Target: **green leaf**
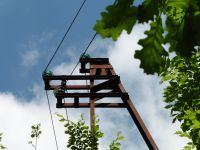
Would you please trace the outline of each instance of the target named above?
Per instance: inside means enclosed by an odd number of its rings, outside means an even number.
[[[173,51],[182,56],[185,56],[190,57],[192,53],[192,51],[195,51],[195,46],[200,44],[200,30],[199,32],[200,19],[198,16],[199,7],[197,1],[191,0],[184,0],[186,1],[180,0],[175,1],[173,0],[169,0],[167,4],[166,3],[167,13],[166,27],[167,31],[166,41],[170,43],[170,51]]]
[[[141,62],[140,67],[143,68],[145,73],[149,74],[153,74],[160,71],[160,66],[162,66],[163,65],[165,60],[164,57],[167,56],[167,52],[165,50],[162,46],[162,43],[164,43],[164,39],[162,35],[163,32],[162,27],[160,24],[160,21],[156,21],[158,22],[152,22],[151,24],[151,28],[150,30],[145,32],[145,33],[147,36],[146,38],[139,41],[138,43],[143,47],[142,50],[136,50],[135,54],[135,58],[140,59]]]
[[[31,134],[31,137],[34,138],[35,136],[35,134]]]
[[[94,30],[104,38],[106,37],[110,38],[110,37],[114,39],[112,40],[117,40],[123,30],[126,30],[128,34],[129,33],[130,33],[136,21],[136,15],[137,9],[136,7],[131,4],[133,4],[133,0],[117,0],[116,4],[108,6],[106,9],[108,11],[101,13],[102,18],[101,20],[97,20],[95,27],[94,25]]]
[[[115,144],[116,147],[120,147],[122,145],[118,142],[116,143]]]
[[[164,100],[168,105],[171,110],[172,118],[173,116],[173,121],[178,120],[181,124],[181,130],[183,130],[176,133],[181,137],[185,137],[191,140],[190,144],[186,145],[185,149],[189,148],[194,149],[192,148],[197,148],[200,144],[200,109],[200,103],[199,105],[200,97],[200,78],[197,77],[200,75],[200,52],[196,51],[198,52],[193,52],[192,57],[190,58],[183,58],[179,56],[174,57],[170,62],[168,70],[160,75],[164,75],[164,77],[168,75],[169,79],[168,81],[170,84],[165,88],[164,93],[165,100]],[[170,73],[170,75],[167,74]],[[173,112],[175,111],[176,113]]]
[[[141,23],[148,22],[150,20],[154,20],[154,16],[157,15],[158,15],[159,11],[159,7],[161,2],[160,0],[144,0],[144,1],[138,8],[137,18],[140,24]]]
[[[58,121],[62,122],[65,122],[66,120],[63,118]]]
[[[179,24],[183,21],[184,17],[185,17],[186,11],[188,8],[189,4],[189,0],[175,0],[177,1],[172,0],[168,0],[165,6],[168,11],[167,12],[168,17],[172,18],[174,22],[174,23],[178,25]]]
[[[62,118],[64,118],[64,116],[56,112],[55,114],[59,117]]]
[[[124,140],[124,137],[123,136],[119,136],[118,139],[119,140]]]

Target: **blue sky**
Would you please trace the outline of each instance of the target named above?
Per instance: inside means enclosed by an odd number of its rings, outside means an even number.
[[[30,145],[26,144],[29,139],[30,128],[31,124],[41,122],[43,129],[43,134],[40,141],[38,150],[43,149],[55,150],[55,147],[49,114],[43,87],[44,87],[41,75],[53,52],[57,46],[78,8],[81,4],[83,0],[78,0],[74,1],[70,0],[44,0],[40,1],[36,0],[0,0],[0,47],[1,51],[0,60],[1,67],[0,90],[0,119],[1,117],[0,132],[4,133],[3,141],[9,150],[33,149]],[[96,57],[108,57],[122,80],[134,103],[159,147],[162,150],[178,150],[184,145],[185,141],[173,134],[178,128],[178,124],[172,125],[168,110],[163,109],[164,105],[162,101],[162,90],[165,85],[160,85],[157,76],[146,76],[139,67],[139,61],[133,59],[134,50],[142,48],[137,45],[138,39],[144,37],[143,31],[149,28],[148,24],[136,25],[130,35],[123,33],[117,42],[107,39],[102,39],[98,36],[89,50],[90,55]],[[81,53],[85,48],[94,33],[93,28],[95,22],[100,16],[100,12],[104,10],[107,5],[113,3],[113,1],[103,0],[88,0],[67,37],[49,68],[58,74],[69,74],[73,68]],[[106,149],[106,145],[115,137],[114,134],[120,130],[125,137],[122,150],[146,150],[147,148],[144,143],[128,113],[126,110],[96,110],[100,117],[102,130],[106,133],[105,140],[101,141],[101,150]],[[60,147],[64,149],[66,141],[62,126],[56,121],[56,129]],[[72,120],[76,120],[80,115],[84,111],[87,120],[89,111],[73,109],[69,111],[69,115]],[[50,96],[53,112],[57,112],[64,113],[64,110],[59,110],[55,108],[55,97],[51,94]],[[116,121],[116,113],[119,119]],[[141,1],[136,1],[137,5]],[[78,70],[76,70],[75,74],[78,74]],[[55,116],[53,120],[58,120]]]
[[[28,0],[30,1],[23,0],[15,1],[11,0],[5,1],[0,0],[0,18],[1,22],[0,29],[0,37],[1,45],[0,43],[1,52],[0,61],[2,70],[0,82],[5,86],[0,88],[1,91],[12,91],[16,93],[14,94],[19,94],[19,91],[27,89],[34,82],[38,82],[39,77],[50,56],[60,40],[78,8],[82,2],[81,0],[73,1],[66,1],[62,0],[56,1],[50,0],[36,1]],[[56,59],[56,63],[63,59],[66,61],[71,58],[61,58],[62,49],[75,45],[78,47],[80,52],[83,48],[85,48],[87,40],[92,36],[93,32],[92,28],[96,20],[96,19],[100,17],[100,12],[104,9],[107,4],[112,3],[111,1],[102,1],[88,1],[85,6],[69,34],[60,51],[60,55],[58,55]],[[21,58],[23,54],[29,51],[34,48],[38,50],[40,56],[39,63],[36,64],[31,68],[27,66],[26,69],[21,63]],[[40,38],[44,38],[47,34],[50,36],[48,40],[40,42],[38,41]],[[5,81],[5,77],[9,79]],[[23,83],[21,82],[23,79]]]

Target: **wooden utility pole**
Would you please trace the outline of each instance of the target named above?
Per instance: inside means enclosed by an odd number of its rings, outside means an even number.
[[[45,85],[45,90],[58,90],[55,94],[57,101],[57,108],[90,108],[90,120],[91,131],[94,127],[95,123],[95,108],[127,108],[129,113],[136,125],[139,131],[147,145],[150,150],[159,150],[151,135],[145,125],[143,121],[122,84],[119,76],[115,72],[112,66],[109,62],[109,58],[80,58],[80,65],[81,63],[80,73],[84,73],[86,75],[44,75],[43,78]],[[98,100],[108,97],[112,98],[115,97],[120,97],[123,101],[120,103],[99,103]],[[87,85],[68,85],[66,84],[68,80],[89,80],[91,84]],[[78,98],[89,98],[89,103],[80,103]],[[63,98],[74,98],[74,103],[63,102]],[[49,82],[53,80],[57,80],[61,81],[61,85],[53,85]],[[68,91],[73,90],[79,91],[82,90],[88,91],[90,92],[74,93]],[[99,81],[96,84],[95,81]]]

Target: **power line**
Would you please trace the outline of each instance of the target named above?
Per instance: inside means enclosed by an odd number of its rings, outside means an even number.
[[[58,45],[53,54],[46,67],[45,68],[46,71],[47,69],[51,63],[58,51],[62,44],[69,32],[75,21],[84,5],[86,1],[87,0],[84,0],[77,12],[74,17],[71,23],[67,29],[64,35]],[[54,134],[55,141],[57,149],[58,150],[58,146],[56,134],[54,124],[51,110],[50,105],[50,103],[47,91],[46,90],[46,95],[48,103],[50,115],[51,116],[51,120]],[[66,112],[66,116],[68,120],[68,116],[67,109],[65,109]]]
[[[96,31],[89,43],[86,48],[81,55],[87,54],[86,53],[93,42],[96,36],[97,36],[97,32]],[[75,66],[70,74],[70,76],[73,75],[74,72],[80,62],[78,61],[80,60],[78,60]],[[68,116],[67,108],[65,108],[67,120],[69,119]],[[116,5],[117,1],[118,0],[115,0],[113,4],[114,5]],[[87,79],[86,81],[86,86],[87,84]],[[66,84],[68,81],[67,79]],[[64,101],[65,103],[65,100]]]
[[[67,30],[64,35],[59,44],[58,45],[58,46],[55,50],[50,60],[45,68],[46,71],[47,69],[51,63],[53,59],[57,53],[59,49],[66,37],[70,30],[76,19],[84,5],[86,1],[87,0],[84,0],[82,4],[77,12],[70,25],[67,29]]]
[[[97,33],[95,33],[89,43],[86,48],[81,55],[87,54],[86,53],[93,42],[95,38],[97,35]],[[80,60],[78,60],[75,66],[70,74],[70,76],[73,75],[74,72],[80,62],[78,61]],[[66,83],[68,81],[67,79]]]
[[[87,52],[90,46],[94,40],[97,35],[97,34],[96,32],[90,41],[86,48],[82,54],[83,55]],[[79,60],[78,60],[75,66],[70,74],[71,77],[79,64],[80,63]],[[69,118],[67,108],[65,108],[65,109],[67,120],[69,120]],[[86,86],[87,84],[87,79],[86,81]],[[68,81],[67,79],[66,84]],[[64,101],[65,103],[65,100]]]
[[[88,50],[90,46],[94,40],[97,35],[97,33],[96,31],[89,43],[86,48],[83,52],[82,55],[86,54],[86,53]],[[70,75],[74,74],[73,73],[77,67],[79,63],[79,59],[75,66]],[[117,4],[117,0],[115,0],[113,4],[114,5],[116,5]]]
[[[58,45],[58,46],[55,50],[53,54],[46,67],[45,68],[46,71],[47,69],[51,63],[58,51],[62,44],[69,32],[75,21],[84,5],[86,1],[87,0],[84,0],[77,12],[70,25],[67,29],[63,37]],[[57,149],[58,150],[58,146],[56,134],[54,124],[51,110],[50,105],[50,103],[47,91],[46,90],[46,95],[48,103],[50,115],[51,116],[51,120],[54,134],[55,141]],[[69,119],[68,115],[67,108],[65,109],[66,113],[67,120]],[[78,62],[77,64],[74,69],[73,69],[71,74],[73,74],[73,73],[78,65]]]
[[[82,4],[76,14],[70,25],[64,35],[54,52],[46,67],[45,68],[45,72],[49,66],[57,53],[59,49],[66,37],[75,21],[77,17],[84,5],[86,1],[87,0],[84,0]],[[48,103],[50,115],[53,129],[55,141],[57,149],[58,150],[58,144],[56,135],[55,128],[53,120],[52,113],[50,105],[50,101],[48,96],[48,92],[46,90],[46,95]],[[82,55],[86,54],[86,53],[88,50],[90,46],[94,40],[97,35],[97,33],[95,33],[89,43],[86,48],[83,52]],[[69,74],[71,75],[73,74],[79,63],[79,59],[71,73]],[[65,108],[67,120],[69,120],[68,115],[67,108]],[[87,86],[87,82],[86,80],[86,84]],[[116,2],[116,0],[115,1],[114,5]],[[66,82],[67,84],[67,81]]]
[[[84,51],[83,54],[85,54],[88,50],[90,46],[94,40],[97,35],[97,33],[95,33],[92,38],[88,45]]]
[[[46,91],[46,95],[48,104],[49,111],[51,119],[51,121],[53,129],[55,141],[57,150],[58,150],[58,144],[56,135],[54,123],[52,115],[52,113],[50,105],[50,101],[48,96],[48,92],[45,90]]]
[[[97,34],[96,32],[90,41],[86,48],[82,54],[83,56],[85,54],[94,40],[97,35]],[[70,76],[73,75],[74,72],[79,64],[79,60],[78,60],[75,66],[70,74]],[[67,120],[69,120],[69,116],[68,113],[67,108],[65,108],[65,112],[66,114]],[[68,81],[67,79],[66,84]],[[87,85],[87,80],[86,83]],[[65,100],[64,101],[65,103]]]

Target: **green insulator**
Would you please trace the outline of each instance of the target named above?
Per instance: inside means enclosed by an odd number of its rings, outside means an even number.
[[[42,75],[45,76],[53,76],[53,72],[49,70],[44,70],[46,71],[43,71]]]
[[[65,93],[65,88],[64,87],[60,87],[54,90],[54,92],[55,97],[57,93]]]
[[[83,53],[81,56],[82,59],[86,59],[91,58],[89,54],[87,54]]]

